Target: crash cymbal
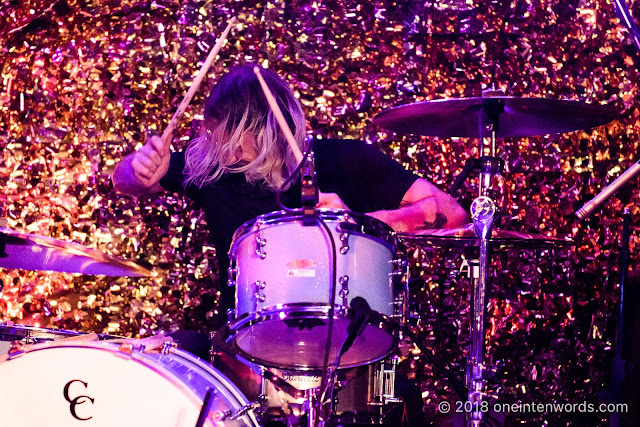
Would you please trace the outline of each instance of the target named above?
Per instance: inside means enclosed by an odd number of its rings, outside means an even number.
[[[425,248],[431,247],[440,248],[461,248],[479,246],[480,242],[475,231],[474,225],[470,223],[462,227],[449,229],[430,229],[412,233],[397,233],[399,240],[409,245],[416,245]],[[543,235],[503,230],[492,228],[492,236],[489,243],[492,250],[513,248],[516,249],[550,249],[574,245],[572,240],[562,239],[551,238]]]
[[[542,98],[527,98],[500,96],[433,100],[395,107],[381,112],[373,119],[373,123],[383,128],[402,133],[442,137],[469,137],[482,138],[491,136],[490,122],[497,120],[496,137],[524,137],[537,135],[556,134],[591,128],[608,123],[619,116],[619,110],[609,105],[590,104],[571,100],[557,100]]]
[[[97,250],[87,248],[78,244],[58,240],[48,237],[22,233],[0,226],[0,245],[4,244],[4,254],[0,254],[0,268],[53,271],[91,275],[124,276],[142,277],[150,275],[150,271],[132,262],[107,255]]]

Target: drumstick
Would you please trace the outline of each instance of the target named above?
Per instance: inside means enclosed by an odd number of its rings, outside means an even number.
[[[280,127],[283,132],[298,163],[301,163],[303,159],[302,153],[298,146],[292,133],[273,95],[262,76],[260,70],[259,66],[254,67],[254,71],[261,85],[265,96]]]
[[[223,33],[217,41],[194,80],[191,86],[170,121],[167,127],[161,136],[162,146],[168,150],[173,132],[174,132],[180,118],[181,118],[196,92],[210,67],[217,55],[229,32],[236,21],[236,17],[232,17]]]

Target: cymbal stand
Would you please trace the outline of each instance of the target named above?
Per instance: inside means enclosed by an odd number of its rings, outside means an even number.
[[[483,395],[485,391],[485,382],[483,378],[485,342],[485,334],[486,292],[488,283],[490,260],[490,252],[489,241],[496,212],[496,205],[491,197],[492,182],[494,177],[501,169],[501,159],[496,158],[496,135],[498,128],[498,117],[504,107],[499,100],[492,100],[489,96],[485,105],[485,111],[491,131],[491,155],[480,157],[479,190],[479,195],[472,203],[470,211],[476,232],[480,242],[480,251],[477,269],[471,268],[474,272],[472,276],[471,309],[472,317],[470,323],[470,342],[467,371],[468,402],[471,406],[467,410],[467,425],[476,427],[481,425],[483,416],[489,404],[483,404]],[[481,138],[480,149],[480,154],[483,154],[483,141]]]

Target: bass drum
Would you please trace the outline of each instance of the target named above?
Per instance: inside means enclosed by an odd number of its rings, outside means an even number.
[[[59,340],[49,343],[27,346],[0,357],[0,374],[4,387],[0,388],[3,425],[20,426],[101,426],[134,425],[159,427],[196,426],[205,400],[209,401],[209,412],[203,426],[213,427],[230,426],[259,426],[244,395],[219,372],[201,360],[179,349],[165,348],[160,352],[141,352],[126,346],[107,342],[84,342]],[[204,399],[210,389],[210,399]]]

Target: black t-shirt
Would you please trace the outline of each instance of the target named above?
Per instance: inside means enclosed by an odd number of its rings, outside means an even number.
[[[336,193],[352,211],[364,213],[387,209],[397,209],[405,193],[418,177],[374,147],[361,141],[353,140],[315,140],[313,144],[316,174],[320,191],[326,193]],[[223,303],[228,306],[233,300],[233,290],[225,286],[229,261],[227,253],[230,247],[234,232],[244,223],[266,213],[280,210],[276,198],[276,193],[265,186],[249,184],[242,173],[224,174],[220,179],[201,188],[189,184],[185,189],[183,172],[185,164],[184,152],[172,153],[169,170],[160,182],[164,189],[184,194],[204,210],[211,239],[216,250],[221,272]],[[289,208],[301,207],[301,187],[298,182],[282,195],[282,202]]]

